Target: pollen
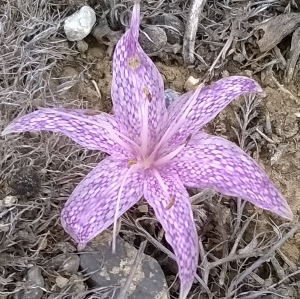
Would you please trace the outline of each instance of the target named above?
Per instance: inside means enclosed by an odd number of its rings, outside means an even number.
[[[152,99],[152,96],[149,90],[145,87],[144,86],[142,90],[143,92],[146,96],[149,102],[151,103]]]
[[[175,198],[174,197],[172,198],[171,199],[166,209],[168,210],[172,208],[175,203]]]
[[[137,161],[132,159],[133,160],[129,160],[128,162],[128,166],[132,166],[137,164]]]
[[[138,55],[136,54],[128,60],[128,64],[130,68],[131,68],[135,71],[141,64],[141,61]]]

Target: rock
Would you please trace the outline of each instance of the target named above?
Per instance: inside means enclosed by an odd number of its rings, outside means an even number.
[[[41,185],[40,177],[39,173],[34,170],[33,168],[29,167],[25,168],[23,168],[14,172],[8,180],[8,186],[10,189],[12,195],[19,196],[23,196],[30,197],[35,195],[40,191]]]
[[[79,256],[74,254],[75,255],[72,255],[65,260],[62,266],[62,269],[68,273],[70,274],[74,274],[78,272],[79,267],[80,263],[80,259]]]
[[[165,99],[166,107],[170,106],[172,103],[173,102],[179,97],[179,93],[172,89],[166,89],[164,93],[165,97]]]
[[[14,206],[17,202],[18,200],[17,196],[15,196],[9,195],[5,197],[1,202],[1,206],[6,207],[10,207]]]
[[[167,37],[165,31],[161,28],[156,26],[150,25],[149,25],[140,33],[139,42],[141,46],[146,53],[153,53],[158,51],[162,49],[167,43]]]
[[[19,291],[17,296],[15,296],[15,298],[22,299],[38,299],[42,298],[43,292],[43,290],[39,287],[44,287],[44,280],[41,271],[40,267],[36,266],[34,266],[28,270],[26,277],[27,286],[26,289]]]
[[[96,21],[96,18],[94,10],[91,7],[87,6],[83,6],[80,10],[76,12],[65,20],[64,26],[64,30],[68,40],[73,41],[77,41],[81,40],[87,36],[91,31]]]
[[[190,76],[185,83],[184,87],[186,91],[188,91],[195,90],[198,86],[200,83],[200,79],[195,78],[192,76]]]
[[[162,27],[166,34],[168,43],[173,44],[181,44],[183,39],[184,28],[184,24],[183,23],[178,17],[171,14],[168,14],[164,13],[164,14],[154,17],[151,21],[153,25],[162,25],[165,27]]]
[[[82,53],[86,52],[88,49],[88,44],[83,40],[81,40],[77,42],[76,46],[78,51]]]
[[[64,287],[68,284],[69,280],[69,279],[66,278],[61,276],[58,276],[55,280],[56,283],[59,288],[63,288]]]
[[[115,285],[123,286],[129,274],[136,255],[137,251],[134,247],[125,242],[122,238],[118,236],[116,246],[116,253],[113,255],[110,242],[100,242],[95,245],[94,251],[90,248],[86,248],[86,252],[80,255],[80,263],[81,268],[86,275],[90,273],[90,277],[87,281],[88,285],[92,287],[103,287]],[[157,261],[149,256],[145,255],[134,276],[129,289],[127,299],[147,299],[160,298],[165,299],[169,298],[168,289],[164,275],[164,274]],[[119,288],[113,295],[113,290],[108,298],[117,298],[120,290]]]
[[[86,279],[84,279],[82,274],[78,274],[78,275],[73,274],[70,278],[69,280],[70,284],[72,284],[71,288],[68,290],[71,292],[75,292],[73,293],[79,294],[85,291],[86,289],[86,287],[84,281]]]

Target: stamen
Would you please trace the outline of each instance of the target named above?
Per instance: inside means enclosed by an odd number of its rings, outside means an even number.
[[[153,166],[156,167],[160,166],[164,164],[165,164],[171,160],[176,156],[186,147],[187,143],[185,141],[185,143],[179,146],[174,150],[166,155],[160,158],[153,163]]]
[[[135,160],[130,160],[129,159],[128,164],[129,167],[137,164],[137,161]]]
[[[117,199],[115,212],[114,217],[113,235],[112,238],[112,252],[115,253],[116,247],[117,226],[117,221],[119,217],[119,210],[121,198],[122,193],[127,179],[132,172],[137,169],[137,165],[134,165],[128,169],[121,183]],[[128,164],[130,162],[129,160]]]
[[[143,159],[145,159],[148,152],[148,145],[149,131],[149,127],[148,123],[149,119],[148,111],[149,101],[145,101],[141,103],[141,116],[142,122],[141,135],[140,140],[141,138],[141,153],[143,157]],[[150,92],[148,90],[149,94],[150,96]],[[144,87],[143,90],[144,92]]]
[[[125,149],[130,152],[131,150],[127,143],[124,142],[121,138],[125,139],[126,141],[132,145],[135,149],[139,150],[139,146],[133,141],[129,138],[123,134],[121,132],[117,131],[109,125],[107,125],[99,124],[98,122],[85,118],[84,121],[90,124],[94,125],[98,127],[99,126],[107,130],[110,134],[110,136],[112,139],[114,141],[124,148]],[[60,113],[62,115],[82,121],[82,119],[80,116],[69,114],[68,113],[56,110],[56,112]],[[40,110],[45,110],[45,108],[40,108]]]
[[[204,85],[204,83],[201,83],[189,100],[186,102],[183,108],[184,112],[175,118],[166,131],[154,149],[150,157],[153,158],[157,153],[161,146],[165,143],[177,132],[180,127],[184,122],[188,114],[191,110],[196,101],[198,96]]]
[[[159,172],[154,168],[153,167],[152,172],[154,176],[158,182],[164,193],[167,198],[171,198],[170,197],[167,187],[164,182]]]
[[[175,203],[175,197],[174,197],[172,198],[171,199],[171,200],[167,207],[166,208],[167,210],[171,209],[171,206],[172,208]]]
[[[147,98],[149,102],[150,104],[152,100],[152,96],[149,90],[145,87],[143,87],[143,93],[145,93]]]
[[[191,135],[190,133],[186,139],[185,144],[185,148],[187,146],[190,141],[192,137],[192,133]]]

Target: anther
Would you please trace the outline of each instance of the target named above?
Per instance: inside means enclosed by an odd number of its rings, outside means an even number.
[[[175,197],[171,198],[171,199],[167,207],[167,210],[171,209],[175,203]]]

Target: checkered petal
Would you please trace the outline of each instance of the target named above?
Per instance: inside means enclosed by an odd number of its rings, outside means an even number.
[[[121,194],[119,210],[118,216],[120,216],[136,203],[141,197],[143,193],[143,172],[140,170],[135,170],[128,174],[129,168],[127,160],[117,160],[110,156],[101,161],[79,184],[75,189],[68,200],[61,214],[61,219],[62,225],[66,231],[78,244],[78,249],[83,249],[90,240],[107,228],[113,223],[116,210],[116,205],[119,192],[121,185],[124,184],[123,190]]]
[[[172,161],[170,167],[165,170],[178,174],[184,185],[188,187],[207,188],[215,189],[220,192],[226,195],[240,197],[263,209],[269,210],[279,215],[288,219],[292,219],[293,215],[286,201],[276,187],[267,176],[260,166],[247,154],[234,144],[220,137],[209,135],[201,132],[196,134],[190,141],[184,150]]]
[[[173,249],[176,256],[179,269],[179,275],[181,282],[181,287],[180,298],[185,299],[192,285],[196,272],[198,261],[198,237],[194,222],[189,196],[186,190],[176,175],[170,176],[166,174],[160,174],[163,181],[167,189],[169,197],[166,195],[156,177],[149,171],[146,181],[144,195],[149,204],[153,207],[157,218],[160,222],[165,231],[166,239]]]
[[[101,150],[110,154],[114,154],[114,153],[127,155],[125,150],[112,138],[112,133],[119,130],[118,125],[113,116],[103,113],[96,115],[94,111],[88,110],[56,108],[40,108],[40,109],[14,120],[0,135],[5,135],[11,133],[44,131],[48,131],[61,133],[69,137],[82,146],[92,150]],[[123,147],[130,149],[128,145],[124,142],[125,146]]]
[[[162,77],[154,64],[141,48],[138,41],[140,17],[140,5],[136,2],[133,11],[130,28],[122,37],[119,41],[114,52],[113,63],[112,97],[114,109],[114,113],[120,125],[121,131],[133,140],[140,145],[143,141],[140,139],[150,140],[149,143],[153,143],[159,133],[162,129],[163,124],[162,120],[166,115],[166,110],[164,96],[164,86]],[[149,134],[149,138],[145,135]]]
[[[262,93],[263,91],[256,81],[247,77],[241,76],[232,76],[220,80],[209,86],[203,87],[197,96],[198,89],[194,92],[188,92],[180,97],[168,107],[169,117],[168,126],[175,126],[179,123],[178,121],[185,112],[186,105],[189,101],[189,99],[196,95],[196,99],[185,117],[183,124],[178,129],[171,139],[171,143],[178,141],[180,142],[186,139],[189,134],[196,132],[209,122],[233,100],[239,96],[248,93]]]

